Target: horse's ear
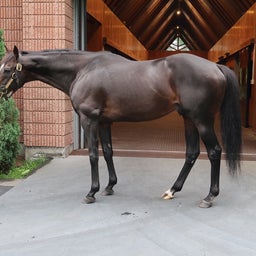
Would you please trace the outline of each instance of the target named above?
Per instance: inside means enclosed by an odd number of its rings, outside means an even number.
[[[16,59],[17,61],[19,58],[19,51],[16,45],[15,47],[14,45],[13,52]]]

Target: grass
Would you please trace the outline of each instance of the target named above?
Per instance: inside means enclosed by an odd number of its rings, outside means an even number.
[[[32,160],[22,161],[19,160],[19,164],[17,164],[13,167],[9,173],[10,174],[0,174],[0,180],[1,180],[22,179],[28,176],[38,169],[42,167],[44,165],[49,162],[49,158],[44,157],[40,157],[40,158]]]

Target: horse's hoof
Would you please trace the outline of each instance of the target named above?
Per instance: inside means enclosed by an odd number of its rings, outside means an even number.
[[[199,205],[200,208],[208,208],[212,207],[212,203],[213,205],[212,201],[210,201],[202,200]]]
[[[87,196],[83,199],[83,203],[88,204],[94,203],[96,200],[94,196]]]
[[[173,192],[170,191],[170,189],[165,192],[161,197],[161,198],[165,200],[169,200],[174,198],[174,196]]]
[[[112,194],[114,194],[114,190],[112,189],[105,189],[104,192],[103,190],[101,194],[104,196],[114,195]]]

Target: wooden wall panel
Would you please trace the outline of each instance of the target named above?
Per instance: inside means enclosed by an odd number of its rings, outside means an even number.
[[[253,71],[252,75],[253,79],[251,85],[251,96],[249,106],[250,110],[251,110],[249,114],[249,122],[251,126],[255,131],[256,129],[256,39],[255,41],[253,55]]]
[[[102,24],[97,21],[94,17],[87,15],[87,50],[90,51],[99,51],[103,50],[103,46],[102,31]]]
[[[219,57],[223,56],[227,53],[231,54],[246,46],[246,44],[249,44],[250,40],[255,38],[256,36],[256,2],[238,21],[216,44],[211,48],[208,54],[208,58],[213,61],[217,62],[219,58]]]
[[[113,47],[134,59],[139,60],[144,60],[148,58],[148,54],[145,48],[129,30],[118,18],[101,0],[87,0],[87,12],[96,19],[102,24],[102,39],[106,40],[107,44]]]
[[[104,10],[105,5],[102,0],[87,0],[86,5],[87,13],[88,13],[98,21],[103,24]]]
[[[212,47],[208,54],[209,59],[213,61],[218,61],[219,57],[223,56],[227,53],[232,54],[240,50],[248,45],[252,42],[256,43],[256,2],[238,21],[216,44]],[[252,56],[254,64],[253,67],[253,73],[251,83],[251,96],[249,102],[249,126],[256,130],[256,83],[255,85],[256,77],[256,62],[255,64],[256,56],[256,51],[254,45],[254,50]]]
[[[148,59],[153,59],[165,57],[175,54],[183,52],[181,53],[187,53],[196,55],[207,59],[208,57],[208,53],[205,51],[148,51]]]

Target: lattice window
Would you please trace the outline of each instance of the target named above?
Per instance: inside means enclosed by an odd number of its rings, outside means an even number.
[[[184,42],[179,36],[177,36],[167,49],[167,51],[178,51],[176,50],[183,51],[188,51],[190,50]]]

